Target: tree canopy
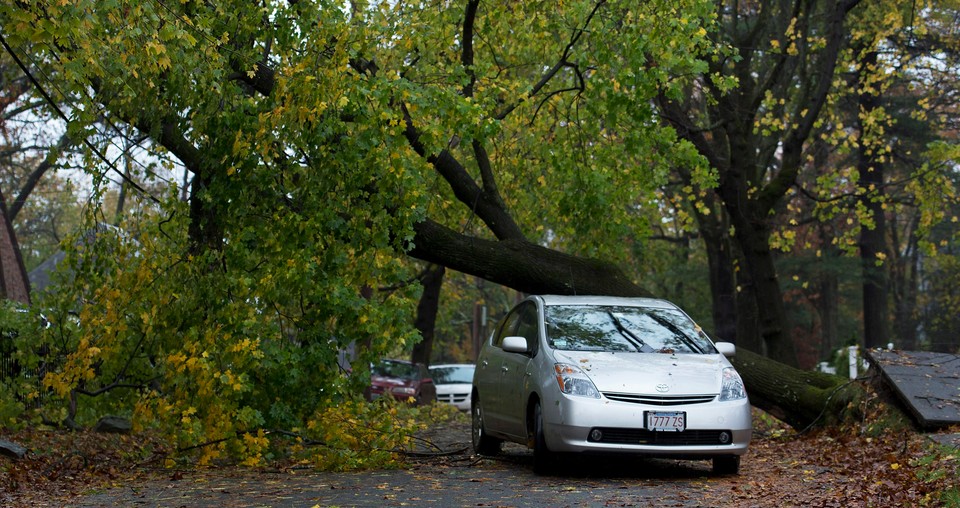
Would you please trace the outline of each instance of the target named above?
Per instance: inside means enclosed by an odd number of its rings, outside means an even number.
[[[644,294],[637,282],[608,262],[625,260],[636,233],[647,227],[654,191],[674,166],[685,166],[706,186],[711,178],[705,160],[658,121],[652,98],[681,93],[684,77],[707,69],[706,58],[724,52],[710,40],[715,14],[708,2],[524,2],[500,4],[433,2],[69,2],[27,1],[0,7],[5,44],[32,69],[45,69],[34,77],[50,99],[49,109],[67,120],[69,138],[85,141],[87,167],[95,177],[123,174],[111,157],[118,149],[96,129],[130,126],[146,138],[152,157],[190,175],[188,199],[172,184],[165,193],[143,191],[121,234],[97,233],[98,242],[76,241],[86,253],[73,259],[77,283],[57,294],[50,344],[62,362],[46,381],[60,396],[97,395],[104,405],[134,402],[140,422],[162,421],[186,445],[266,426],[300,426],[343,385],[337,353],[356,344],[362,362],[415,340],[408,318],[418,291],[404,256],[412,255],[523,290]],[[152,167],[123,176],[142,191],[163,173]],[[255,435],[241,446],[254,458],[262,446]]]
[[[824,111],[840,116],[841,82],[836,71],[864,61],[853,49],[849,17],[860,1],[749,4],[699,1],[423,2],[183,1],[25,0],[0,6],[4,47],[33,82],[49,116],[62,119],[100,198],[113,178],[135,195],[115,230],[101,208],[88,211],[89,229],[72,240],[62,287],[43,304],[51,324],[34,346],[47,357],[46,387],[68,402],[54,418],[88,419],[107,406],[131,413],[141,425],[158,425],[187,448],[241,434],[245,439],[204,449],[204,461],[232,451],[256,463],[265,451],[264,428],[305,428],[318,433],[330,424],[328,408],[357,394],[370,360],[409,347],[417,338],[410,319],[420,290],[410,256],[526,292],[647,295],[644,274],[663,263],[663,253],[644,244],[645,236],[668,226],[680,229],[696,217],[718,296],[737,299],[736,309],[715,309],[714,317],[738,313],[747,346],[795,363],[777,277],[775,247],[792,241],[787,214],[797,209],[791,199],[805,177],[828,189],[840,171],[810,177],[818,135],[843,146],[842,126],[824,121]],[[871,49],[890,40],[889,33],[857,32]],[[132,145],[142,151],[134,164],[119,164]],[[350,366],[342,360],[347,350],[358,354]],[[956,160],[948,146],[939,160]]]

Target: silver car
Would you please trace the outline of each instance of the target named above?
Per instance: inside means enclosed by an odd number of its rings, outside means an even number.
[[[534,470],[538,473],[550,472],[559,452],[614,453],[692,459],[712,459],[715,474],[738,474],[741,455],[746,453],[752,434],[751,410],[743,382],[727,358],[735,354],[733,343],[713,343],[686,313],[670,302],[655,299],[582,296],[530,296],[513,308],[498,325],[480,351],[473,380],[472,401],[472,441],[475,452],[487,455],[499,453],[503,440],[527,445],[534,450]]]

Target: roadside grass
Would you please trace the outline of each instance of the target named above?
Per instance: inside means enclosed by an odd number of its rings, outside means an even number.
[[[942,445],[931,445],[929,453],[917,459],[912,465],[916,467],[918,479],[922,481],[939,487],[940,501],[945,508],[960,508],[960,485],[956,484],[960,476],[960,449]]]

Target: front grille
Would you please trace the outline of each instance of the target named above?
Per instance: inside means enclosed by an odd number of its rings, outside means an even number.
[[[605,392],[602,394],[607,398],[615,401],[649,405],[666,406],[670,406],[707,403],[713,401],[717,395],[696,395],[666,396],[646,395],[625,393]]]
[[[468,399],[469,393],[458,393],[456,394],[438,394],[436,399],[440,402],[451,403],[460,403],[464,402]]]
[[[599,440],[589,438],[589,442],[595,442],[613,444],[633,444],[663,446],[717,445],[732,445],[732,432],[728,430],[687,430],[680,432],[655,432],[644,429],[626,428],[608,428],[600,427],[592,430],[599,430],[602,434]],[[721,434],[726,436],[726,441],[722,443]]]

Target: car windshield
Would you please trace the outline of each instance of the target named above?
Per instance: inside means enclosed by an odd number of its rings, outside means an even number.
[[[608,351],[715,354],[716,350],[702,330],[683,313],[672,309],[668,309],[622,306],[602,306],[594,305],[564,306],[546,306],[545,311],[546,334],[549,346],[554,349],[581,351]]]
[[[398,362],[384,361],[372,366],[371,374],[376,376],[397,378],[404,379],[417,379],[417,368],[412,364]]]
[[[445,366],[441,367],[430,367],[431,376],[436,384],[468,384],[472,383],[474,371],[473,366]]]

